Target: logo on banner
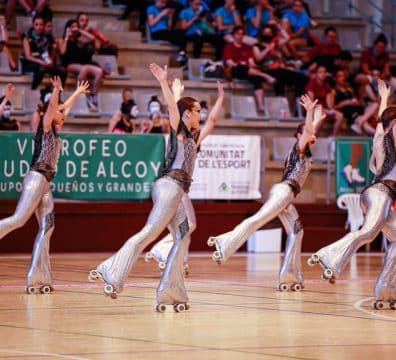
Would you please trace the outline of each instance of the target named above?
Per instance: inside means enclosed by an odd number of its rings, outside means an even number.
[[[219,187],[219,191],[223,192],[227,192],[228,191],[228,187],[226,183],[224,181]]]

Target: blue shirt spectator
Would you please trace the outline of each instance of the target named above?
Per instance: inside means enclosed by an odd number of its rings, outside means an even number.
[[[202,23],[201,19],[197,19],[186,31],[186,36],[190,36],[198,34],[202,34]],[[184,20],[187,22],[191,21],[196,15],[196,13],[190,6],[189,8],[182,10],[182,11],[179,16],[180,20]]]
[[[162,17],[155,25],[150,27],[151,34],[152,33],[162,30],[169,30],[169,15]],[[165,8],[160,8],[155,5],[153,5],[147,8],[147,16],[148,16],[152,15],[155,19]]]
[[[254,37],[256,37],[259,33],[260,28],[264,27],[271,19],[271,13],[267,10],[262,10],[261,12],[261,16],[260,27],[256,28],[252,22],[252,18],[253,20],[257,15],[257,7],[252,7],[247,10],[246,14],[247,28],[247,35]]]
[[[301,35],[300,37],[303,38],[307,39],[309,38],[308,34],[308,30],[310,26],[310,20],[308,15],[306,11],[302,11],[299,15],[293,10],[289,10],[284,14],[282,19],[286,19],[289,20],[293,33],[297,33],[300,29],[304,29],[304,31]]]
[[[229,10],[224,6],[217,9],[214,14],[216,18],[219,17],[222,19],[223,25],[229,26],[231,25],[235,26],[238,25],[235,20],[234,13],[234,12]],[[221,31],[218,32],[223,35],[226,34],[230,34],[234,31],[231,29],[227,30]],[[239,16],[239,12],[237,10],[237,12]]]

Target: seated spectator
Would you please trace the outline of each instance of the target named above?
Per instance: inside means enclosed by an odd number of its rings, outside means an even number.
[[[113,116],[110,121],[109,126],[107,131],[110,133],[131,133],[135,132],[135,121],[139,112],[138,108],[133,98],[133,92],[131,88],[125,88],[122,93],[122,102],[120,106],[120,110],[115,114]]]
[[[303,57],[302,61],[308,66],[310,72],[314,72],[318,66],[323,66],[327,68],[330,73],[334,71],[335,64],[334,64],[336,57],[340,55],[343,50],[338,42],[338,37],[336,28],[329,26],[324,29],[324,40],[318,43]]]
[[[147,8],[147,15],[150,33],[153,40],[163,40],[168,41],[178,46],[179,46],[179,53],[176,59],[179,63],[185,63],[187,59],[185,51],[186,45],[186,39],[184,30],[180,29],[173,29],[173,18],[175,10],[167,5],[167,0],[155,0],[155,4]]]
[[[78,81],[83,81],[93,77],[93,82],[91,88],[91,93],[86,95],[88,107],[90,111],[98,111],[97,95],[103,79],[103,69],[91,59],[95,51],[94,44],[95,37],[84,30],[78,28],[78,24],[77,20],[72,19],[67,21],[64,31],[63,37],[59,42],[59,51],[62,59],[62,63],[67,71],[76,75]]]
[[[343,70],[339,70],[336,74],[335,81],[335,90],[333,108],[343,113],[344,117],[351,129],[359,134],[362,134],[362,129],[367,135],[373,136],[375,132],[375,128],[371,124],[369,120],[377,114],[379,106],[374,94],[375,97],[367,100],[372,100],[366,103],[363,99],[358,99],[355,95],[351,87],[347,83],[345,74]]]
[[[23,52],[21,60],[23,73],[29,73],[33,72],[33,81],[31,87],[32,89],[36,89],[41,82],[45,74],[49,74],[51,76],[59,76],[64,84],[66,77],[66,73],[64,68],[56,64],[56,47],[54,38],[44,32],[44,27],[45,19],[38,15],[33,18],[33,26],[27,33],[22,35],[23,47]]]
[[[91,27],[89,23],[89,16],[85,13],[78,13],[77,20],[79,25],[79,29],[83,30],[91,34],[95,37],[95,40],[99,42],[98,53],[104,55],[113,55],[117,56],[118,52],[118,49],[116,45],[111,43],[99,30]]]
[[[375,70],[381,71],[380,72],[381,79],[385,80],[390,78],[390,61],[389,54],[387,50],[388,40],[384,34],[380,34],[374,41],[373,46],[367,49],[361,54],[360,63],[361,68],[360,72],[369,77],[372,75],[372,71]]]
[[[207,31],[206,12],[202,6],[202,0],[190,0],[190,6],[186,9],[182,10],[180,14],[181,27],[185,32],[187,40],[194,43],[194,50],[193,54],[194,58],[199,58],[201,55],[202,47],[204,42],[208,42],[214,45],[216,60],[220,60],[222,56],[223,44],[223,39],[213,32]]]
[[[122,15],[118,17],[118,20],[127,20],[132,12],[136,10],[139,12],[139,17],[138,30],[143,33],[145,32],[145,27],[147,16],[147,9],[148,5],[146,1],[127,1]]]
[[[10,130],[16,131],[21,130],[21,124],[17,121],[15,119],[11,119],[11,113],[12,107],[11,100],[14,89],[13,84],[8,84],[7,86],[5,95],[0,98],[0,130],[5,131],[12,131]]]
[[[263,114],[264,111],[264,90],[262,85],[265,80],[271,84],[275,82],[274,78],[258,69],[254,60],[253,55],[252,48],[243,43],[244,31],[242,27],[235,27],[233,36],[234,42],[227,44],[224,49],[223,60],[227,71],[231,73],[232,78],[249,80],[253,84],[255,92],[255,96],[257,103],[258,111]]]
[[[318,124],[317,131],[320,129],[324,121],[331,120],[335,119],[332,135],[334,138],[338,133],[343,123],[344,119],[344,115],[340,111],[333,109],[333,98],[334,94],[331,85],[326,81],[327,75],[327,71],[325,67],[319,66],[314,77],[310,80],[306,87],[306,90],[309,96],[312,100],[316,99],[318,100],[318,104],[322,105],[323,111],[326,116],[320,124]]]
[[[21,5],[27,15],[33,18],[37,15],[39,15],[46,20],[52,19],[52,12],[48,5],[48,0],[8,0],[7,3],[5,16],[7,24],[9,24],[12,18],[17,2]]]
[[[308,15],[304,9],[303,1],[299,0],[295,0],[292,10],[286,11],[282,18],[282,23],[284,28],[289,35],[290,39],[288,45],[290,52],[293,57],[298,58],[297,49],[305,46],[312,45],[313,42],[318,43],[319,41],[316,37],[311,34],[309,30],[310,26],[310,20]]]
[[[276,82],[274,85],[275,94],[278,96],[284,96],[285,86],[288,85],[293,85],[295,90],[295,96],[298,97],[305,93],[305,87],[309,79],[292,66],[286,63],[283,57],[282,46],[288,41],[288,36],[282,28],[278,26],[279,34],[275,34],[276,28],[268,25],[262,28],[259,39],[259,43],[253,47],[253,54],[255,62],[259,65],[261,70],[275,78]]]
[[[141,121],[140,128],[140,132],[144,134],[164,134],[169,133],[170,129],[169,124],[169,120],[163,117],[161,113],[160,112],[157,112],[150,114],[149,119],[144,119]]]
[[[236,27],[241,27],[243,24],[239,13],[235,5],[235,0],[225,0],[225,4],[221,7],[216,10],[214,14],[218,31],[218,35],[223,37],[224,41],[227,43],[232,43],[234,40],[233,34]],[[243,43],[251,46],[257,43],[257,39],[249,36],[244,35],[243,39]]]
[[[273,18],[273,9],[270,5],[268,0],[257,0],[257,5],[248,9],[246,13],[247,31],[247,35],[253,37],[258,37],[261,28],[268,24]]]
[[[8,33],[6,27],[5,20],[3,16],[0,16],[0,52],[4,52],[6,55],[8,60],[8,64],[11,71],[17,71],[18,67],[8,46]]]
[[[200,114],[201,115],[200,120],[200,124],[203,125],[206,121],[208,117],[209,113],[208,105],[206,101],[205,100],[201,100],[203,101],[200,101],[200,105],[201,109]]]

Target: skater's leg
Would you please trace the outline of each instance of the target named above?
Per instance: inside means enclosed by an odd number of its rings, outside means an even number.
[[[154,204],[149,216],[146,224],[142,230],[127,240],[120,250],[112,256],[100,264],[97,268],[106,283],[113,285],[116,291],[120,292],[130,271],[138,257],[145,247],[155,240],[170,222],[174,215],[181,201],[184,192],[177,184],[170,180],[161,178],[154,184],[152,194]]]
[[[215,237],[211,237],[208,241],[209,244],[216,244],[217,251],[220,253],[221,261],[227,261],[229,257],[239,249],[253,233],[271,220],[278,216],[290,203],[294,196],[290,186],[285,183],[280,183],[274,185],[271,189],[268,199],[256,214],[246,219],[229,232]]]
[[[0,239],[12,231],[24,225],[29,219],[37,207],[43,195],[49,189],[49,184],[45,177],[39,173],[31,171],[24,178],[22,191],[15,211],[13,215],[0,221]]]
[[[50,239],[55,226],[54,219],[54,206],[52,192],[49,189],[44,195],[39,205],[36,210],[36,215],[39,225],[39,231],[36,237],[33,249],[31,261],[27,275],[27,286],[39,286],[46,285],[52,287],[52,276],[49,255]]]
[[[184,267],[183,267],[185,255],[187,253],[190,242],[189,226],[184,204],[181,203],[176,213],[169,226],[170,231],[174,237],[175,241],[169,254],[168,261],[157,290],[157,299],[158,303],[169,304],[188,303],[188,298],[184,283]]]
[[[301,288],[297,284],[302,284],[303,280],[301,269],[301,250],[303,234],[304,234],[303,227],[298,215],[297,211],[294,205],[290,204],[279,216],[288,236],[287,239],[284,258],[280,272],[279,279],[280,284],[284,283],[288,285],[291,285],[293,290],[298,290]],[[283,287],[286,291],[286,286]]]

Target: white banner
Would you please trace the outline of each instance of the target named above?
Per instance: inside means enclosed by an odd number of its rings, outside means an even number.
[[[261,198],[259,187],[260,183],[261,147],[259,136],[225,135],[211,135],[202,142],[195,167],[192,185],[189,194],[192,199],[257,199]]]

